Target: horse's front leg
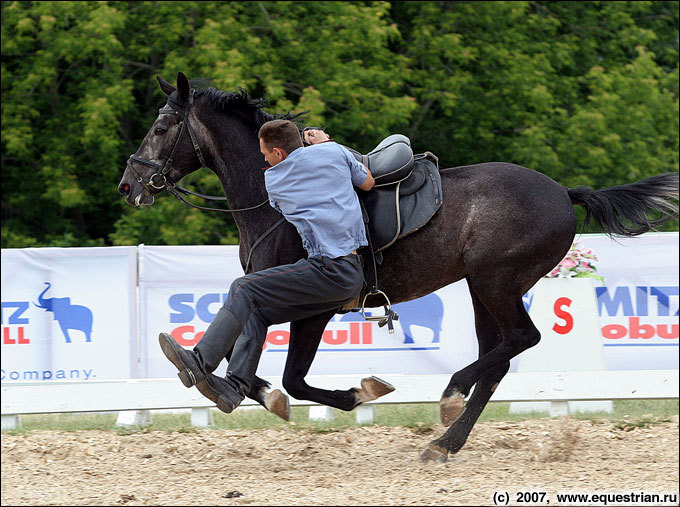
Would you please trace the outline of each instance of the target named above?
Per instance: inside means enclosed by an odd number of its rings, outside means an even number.
[[[288,421],[290,417],[290,409],[288,397],[278,389],[271,390],[271,383],[255,375],[250,388],[246,395],[249,398],[257,402],[270,412]],[[233,348],[228,353],[226,357],[227,362],[231,359]]]
[[[290,327],[290,340],[288,353],[283,376],[283,386],[290,395],[297,399],[303,399],[347,411],[351,410],[362,403],[374,400],[394,390],[391,385],[375,377],[362,378],[361,388],[351,388],[347,390],[329,390],[313,387],[306,383],[304,379],[310,368],[320,343],[325,327],[335,313],[334,309],[313,316],[291,322]]]

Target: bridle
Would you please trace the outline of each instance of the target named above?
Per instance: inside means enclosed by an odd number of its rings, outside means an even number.
[[[208,167],[199,146],[194,131],[189,122],[189,111],[193,104],[195,91],[193,87],[190,91],[188,106],[183,115],[179,108],[175,109],[168,106],[159,109],[159,114],[172,114],[180,117],[179,130],[173,139],[169,155],[160,164],[131,154],[128,161],[131,170],[135,178],[150,194],[165,189],[176,198],[188,205],[202,210],[232,213],[252,210],[260,207],[267,203],[268,199],[257,205],[248,208],[234,209],[209,208],[193,204],[180,195],[180,193],[193,195],[210,200],[226,201],[226,197],[220,196],[210,196],[190,191],[169,180],[166,174],[169,172],[175,151],[185,130],[188,132],[195,152],[202,167]],[[135,169],[132,161],[141,164],[156,170],[145,183],[143,179]]]
[[[194,87],[190,90],[188,106],[182,115],[180,108],[174,109],[168,106],[159,109],[159,114],[171,114],[180,116],[180,128],[173,140],[169,156],[159,164],[152,161],[131,154],[128,161],[130,168],[136,179],[151,194],[153,190],[160,191],[165,189],[179,200],[192,207],[203,210],[230,213],[248,211],[261,207],[270,200],[266,199],[261,203],[248,208],[234,209],[209,208],[193,204],[180,195],[180,192],[184,194],[191,194],[205,199],[212,200],[226,201],[226,197],[218,196],[210,196],[190,191],[170,181],[167,176],[176,149],[185,130],[189,133],[195,152],[202,167],[207,167],[193,130],[189,122],[189,111],[193,104],[195,91]],[[252,255],[256,247],[271,233],[286,220],[282,217],[253,243],[250,249],[244,272],[248,273]],[[157,170],[145,183],[143,179],[135,169],[132,161]]]
[[[144,159],[131,154],[128,161],[133,161],[157,170],[149,178],[147,182],[139,175],[132,164],[130,165],[137,181],[143,185],[148,191],[157,190],[161,190],[172,184],[168,181],[167,177],[174,154],[184,131],[188,130],[195,151],[202,166],[206,166],[202,153],[198,144],[193,130],[189,123],[188,118],[189,110],[193,104],[195,89],[191,88],[189,98],[189,104],[184,116],[179,111],[168,106],[159,109],[159,114],[171,114],[180,116],[179,130],[174,137],[168,157],[159,164],[150,160]],[[160,181],[155,180],[160,177]]]

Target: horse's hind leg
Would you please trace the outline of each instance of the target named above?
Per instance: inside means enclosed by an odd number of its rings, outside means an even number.
[[[488,402],[498,384],[508,371],[510,363],[507,361],[485,373],[475,385],[473,392],[467,404],[460,406],[456,413],[448,412],[452,405],[444,404],[440,407],[442,423],[446,426],[451,425],[444,435],[430,444],[421,454],[421,458],[425,461],[445,461],[449,452],[454,453],[461,449],[466,441],[469,434]],[[496,347],[502,340],[500,329],[492,315],[488,312],[475,293],[471,290],[471,294],[475,317],[475,326],[479,348],[479,358]]]
[[[486,277],[468,278],[468,284],[481,304],[495,320],[502,338],[499,344],[482,355],[477,360],[454,374],[443,394],[440,406],[452,405],[461,408],[465,407],[463,398],[467,396],[473,386],[479,382],[480,394],[474,410],[470,410],[469,417],[476,419],[490,396],[493,387],[507,371],[509,360],[525,350],[537,344],[540,340],[540,333],[531,320],[522,302],[522,294],[528,287],[512,287],[517,284],[516,278],[500,276],[494,279]],[[428,449],[432,452],[425,452],[420,456],[425,460],[445,460],[448,452],[455,452],[462,446],[460,428],[466,425],[467,415],[460,425],[449,428],[443,437],[431,443]],[[489,376],[484,382],[480,382],[484,376]]]
[[[307,384],[304,379],[310,368],[318,348],[326,325],[335,313],[335,309],[320,314],[291,322],[290,327],[290,340],[288,353],[283,376],[283,386],[290,395],[297,399],[303,399],[347,411],[351,410],[361,403],[373,400],[394,390],[392,386],[374,377],[362,379],[362,388],[351,388],[347,390],[329,390],[313,387]]]

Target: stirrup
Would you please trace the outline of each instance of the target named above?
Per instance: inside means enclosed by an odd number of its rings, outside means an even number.
[[[384,327],[387,323],[390,335],[394,333],[393,320],[398,320],[398,314],[392,310],[391,304],[386,294],[378,289],[375,289],[365,295],[362,302],[361,309],[362,314],[365,320],[370,321],[378,321],[379,327]],[[388,303],[384,305],[385,315],[381,316],[367,316],[365,312],[365,303],[368,296],[373,295],[381,294]]]

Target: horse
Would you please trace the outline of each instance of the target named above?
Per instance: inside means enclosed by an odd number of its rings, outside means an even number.
[[[510,359],[538,343],[541,336],[525,309],[522,296],[558,263],[570,249],[578,227],[574,206],[585,207],[585,223],[591,220],[609,236],[636,236],[678,217],[678,173],[659,174],[636,182],[598,190],[585,187],[567,188],[542,173],[512,163],[492,162],[440,169],[444,202],[428,224],[383,251],[383,262],[376,268],[382,291],[395,303],[411,301],[465,278],[472,300],[479,353],[478,359],[453,374],[439,401],[441,422],[448,427],[442,435],[428,443],[419,456],[424,461],[444,462],[463,447],[476,421],[509,368]],[[264,99],[252,99],[245,90],[227,92],[211,87],[200,87],[180,72],[175,86],[158,76],[158,83],[168,99],[135,153],[128,159],[118,189],[130,206],[153,205],[155,195],[165,189],[179,198],[176,185],[184,176],[205,166],[217,174],[240,234],[239,259],[245,271],[292,263],[306,256],[296,229],[282,218],[269,204],[264,179],[265,160],[259,150],[258,129],[264,122],[281,117],[304,124],[304,115],[275,115],[264,112]],[[368,399],[366,389],[326,390],[308,385],[305,381],[326,325],[336,313],[336,309],[290,323],[290,343],[283,376],[283,387],[290,396],[349,411]],[[266,390],[270,383],[257,377],[248,396],[267,407]],[[380,307],[383,303],[382,295],[368,295],[365,307]]]

